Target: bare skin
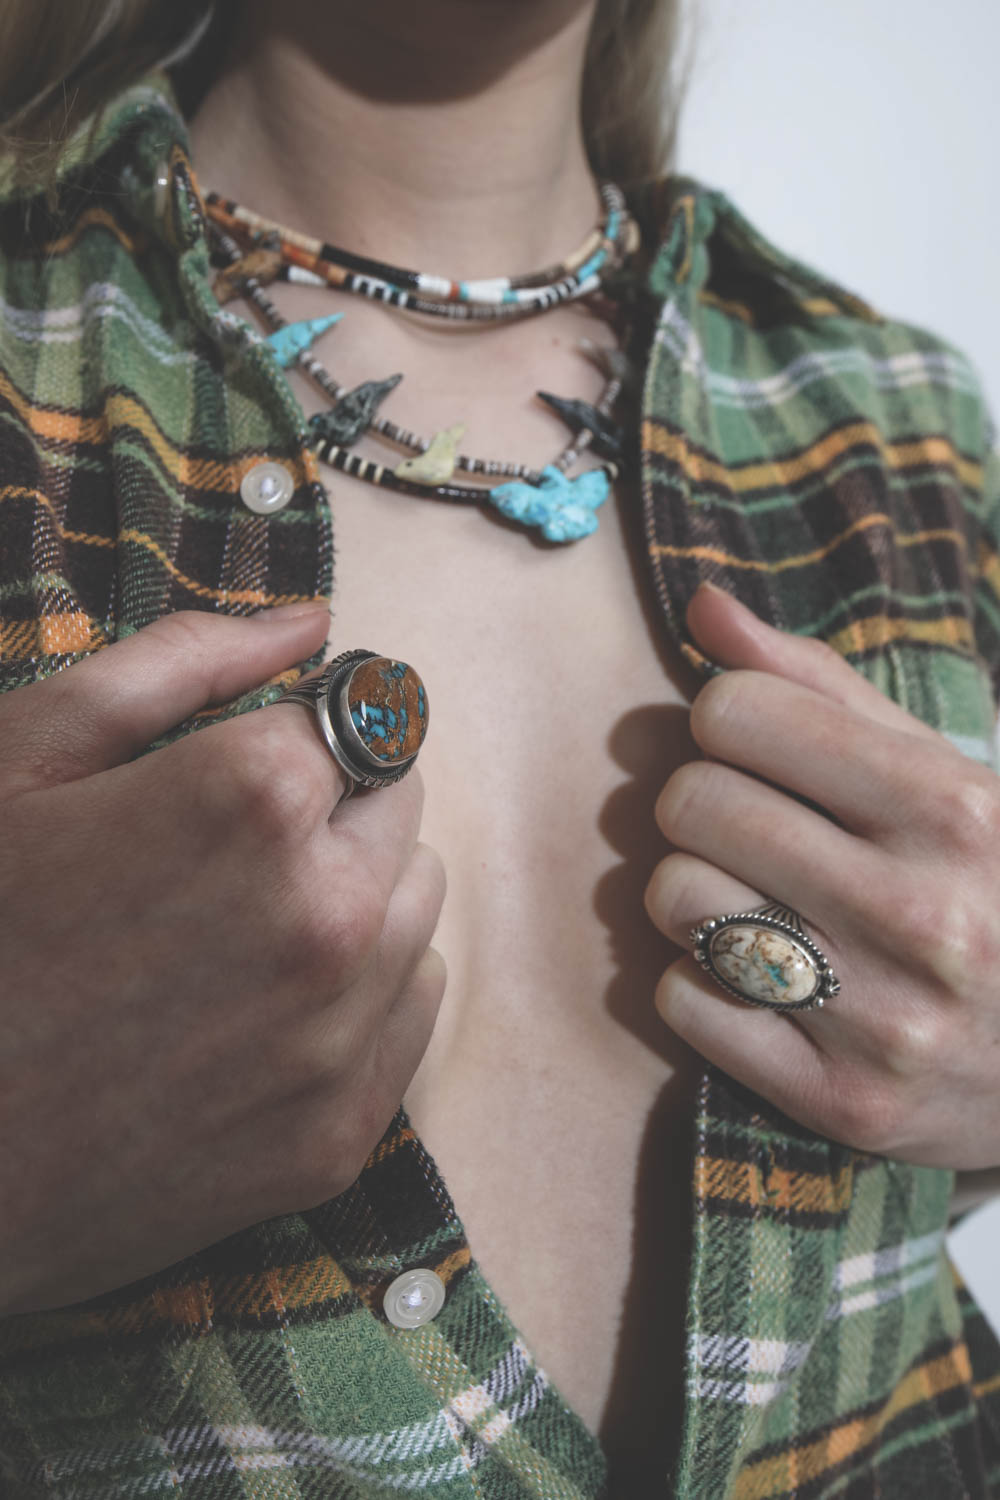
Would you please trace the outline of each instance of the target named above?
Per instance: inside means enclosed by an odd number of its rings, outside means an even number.
[[[449,967],[449,983],[434,1035],[405,1099],[415,1125],[441,1168],[480,1264],[539,1362],[616,1459],[623,1494],[627,1477],[651,1488],[662,1460],[652,1440],[679,1416],[682,1359],[679,1322],[686,1281],[690,1056],[649,1008],[658,977],[678,952],[645,919],[641,893],[665,844],[649,814],[665,776],[690,753],[681,692],[665,673],[632,575],[626,516],[607,509],[589,547],[553,556],[475,517],[481,534],[447,545],[464,516],[446,515],[421,539],[414,521],[371,505],[371,496],[333,484],[341,576],[335,619],[336,640],[366,639],[393,608],[407,621],[408,646],[434,684],[434,726],[422,764],[428,789],[423,834],[443,856],[450,884],[435,940]],[[407,556],[410,578],[395,589],[391,567],[372,588],[371,557]],[[468,587],[455,582],[454,555],[468,568]]]
[[[0,796],[5,830],[0,868],[6,974],[0,1066],[0,1312],[56,1307],[132,1281],[259,1219],[322,1201],[351,1183],[388,1122],[428,1040],[445,984],[440,955],[428,950],[445,883],[439,857],[417,840],[423,789],[417,774],[379,798],[340,801],[344,779],[303,713],[276,706],[218,725],[136,761],[131,756],[204,705],[225,702],[321,646],[326,616],[315,611],[260,623],[179,612],[45,681],[5,694],[0,705]]]
[[[419,503],[328,473],[338,550],[330,654],[366,640],[411,659],[429,683],[433,726],[420,762],[427,789],[422,836],[442,855],[450,885],[435,939],[450,977],[434,1036],[404,1099],[454,1198],[478,1260],[538,1361],[608,1450],[617,1493],[643,1493],[662,1476],[663,1439],[680,1416],[681,1322],[686,1282],[689,1094],[697,1060],[659,1021],[651,1002],[659,976],[679,950],[656,932],[643,910],[643,889],[665,848],[652,809],[670,772],[690,756],[683,667],[667,657],[644,593],[637,493],[626,490],[605,508],[598,533],[576,547],[549,549],[475,511]],[[594,223],[598,203],[574,116],[589,5],[554,0],[541,6],[475,5],[422,7],[417,30],[406,7],[336,8],[336,46],[325,59],[317,6],[282,6],[283,34],[258,30],[193,122],[199,180],[295,227],[398,262],[466,277],[543,264],[564,255]],[[612,332],[585,309],[569,308],[517,327],[465,330],[402,318],[359,299],[281,285],[273,297],[289,319],[342,310],[345,319],[315,348],[344,385],[400,370],[406,378],[390,401],[394,419],[428,433],[462,419],[467,451],[548,462],[566,430],[530,396],[538,387],[595,399],[602,379],[575,349],[581,335],[610,343]],[[289,378],[308,412],[326,403],[295,371]],[[294,45],[300,22],[311,46]]]
[[[410,656],[429,680],[435,724],[418,772],[400,787],[338,807],[338,775],[300,710],[266,709],[131,765],[131,754],[206,702],[221,702],[318,649],[327,618],[271,625],[178,616],[0,704],[1,878],[9,994],[34,1000],[5,1014],[0,1076],[0,1174],[0,1284],[5,1312],[60,1305],[134,1278],[254,1220],[321,1201],[350,1183],[401,1096],[443,1171],[480,1262],[536,1357],[609,1452],[612,1496],[662,1489],[664,1451],[680,1415],[691,1083],[699,1063],[678,1036],[834,1138],[916,1160],[995,1161],[995,1091],[988,1075],[989,1140],[948,1104],[981,1084],[997,1028],[980,1013],[960,930],[940,952],[917,951],[911,922],[938,892],[943,860],[988,899],[999,822],[994,785],[892,713],[842,666],[710,600],[691,605],[694,635],[734,671],[699,697],[689,734],[688,683],[643,604],[636,496],[624,487],[591,540],[554,552],[477,513],[423,505],[334,479],[339,577],[330,652],[364,641]],[[360,5],[248,5],[244,52],[207,100],[194,132],[201,179],[292,223],[406,263],[477,275],[552,261],[584,234],[597,208],[574,118],[587,0]],[[922,855],[901,935],[890,916],[912,849],[865,849],[867,884],[824,858],[815,911],[841,910],[909,982],[916,952],[929,1020],[925,1029],[858,1000],[824,1065],[825,1092],[810,1088],[803,1033],[744,1014],[708,990],[679,948],[693,919],[751,903],[762,850],[733,847],[731,807],[763,793],[728,774],[725,761],[837,811],[866,806],[856,786],[811,781],[860,735],[874,758],[851,769],[853,779],[905,758],[915,816],[893,820]],[[399,368],[410,376],[393,405],[401,421],[429,431],[462,416],[471,449],[544,462],[562,433],[527,397],[538,386],[593,397],[597,378],[572,350],[589,317],[574,308],[516,330],[432,331],[355,304],[326,350],[346,384]],[[801,807],[786,797],[767,803],[769,889],[782,890]],[[806,717],[829,739],[789,765],[780,759]],[[287,286],[278,293],[289,317],[331,308]],[[971,1044],[944,1052],[959,1005]],[[956,789],[942,815],[934,792],[946,781]],[[846,1049],[854,1025],[865,1067]],[[818,695],[840,708],[821,721]],[[912,1119],[931,1139],[903,1137]]]

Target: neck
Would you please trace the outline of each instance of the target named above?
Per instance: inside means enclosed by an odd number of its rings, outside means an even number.
[[[246,0],[236,45],[192,122],[194,157],[201,183],[295,229],[385,260],[463,278],[526,271],[560,259],[582,239],[598,217],[599,204],[582,137],[578,100],[593,0],[420,0],[382,0],[364,5],[345,0]]]

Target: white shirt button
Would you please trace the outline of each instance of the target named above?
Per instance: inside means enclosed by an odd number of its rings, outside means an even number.
[[[432,1320],[444,1304],[446,1292],[444,1284],[434,1271],[421,1268],[405,1272],[393,1281],[384,1295],[383,1305],[386,1316],[393,1325],[400,1328],[416,1328]]]
[[[277,462],[263,461],[253,466],[244,476],[240,485],[241,499],[248,509],[259,514],[270,514],[285,508],[294,493],[294,483],[291,475],[285,466]]]
[[[153,200],[154,213],[158,219],[165,219],[168,209],[171,180],[169,164],[164,160],[157,165],[154,175]]]

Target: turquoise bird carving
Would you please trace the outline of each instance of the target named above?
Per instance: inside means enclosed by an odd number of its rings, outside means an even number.
[[[598,524],[595,512],[605,501],[610,491],[609,474],[603,469],[591,469],[571,480],[554,465],[547,465],[542,471],[541,484],[534,485],[521,481],[512,481],[493,488],[489,493],[489,499],[501,513],[527,526],[537,526],[548,541],[563,542],[579,539],[593,532]]]
[[[265,341],[274,352],[281,367],[287,368],[294,364],[300,354],[309,348],[315,339],[340,320],[343,314],[333,314],[327,316],[288,324],[267,337]]]

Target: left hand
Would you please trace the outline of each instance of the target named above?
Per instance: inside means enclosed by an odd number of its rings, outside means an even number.
[[[691,733],[706,758],[683,765],[669,779],[656,805],[657,822],[675,850],[657,866],[646,892],[647,909],[660,931],[690,950],[690,929],[706,917],[747,910],[772,897],[797,911],[842,984],[840,992],[816,1010],[773,1014],[730,997],[688,955],[670,965],[657,988],[656,1005],[664,1020],[698,1052],[801,1123],[855,1148],[915,1163],[970,1169],[1000,1165],[1000,778],[881,694],[824,643],[775,630],[720,590],[702,587],[688,608],[692,636],[711,659],[730,669],[702,687],[691,708]]]

